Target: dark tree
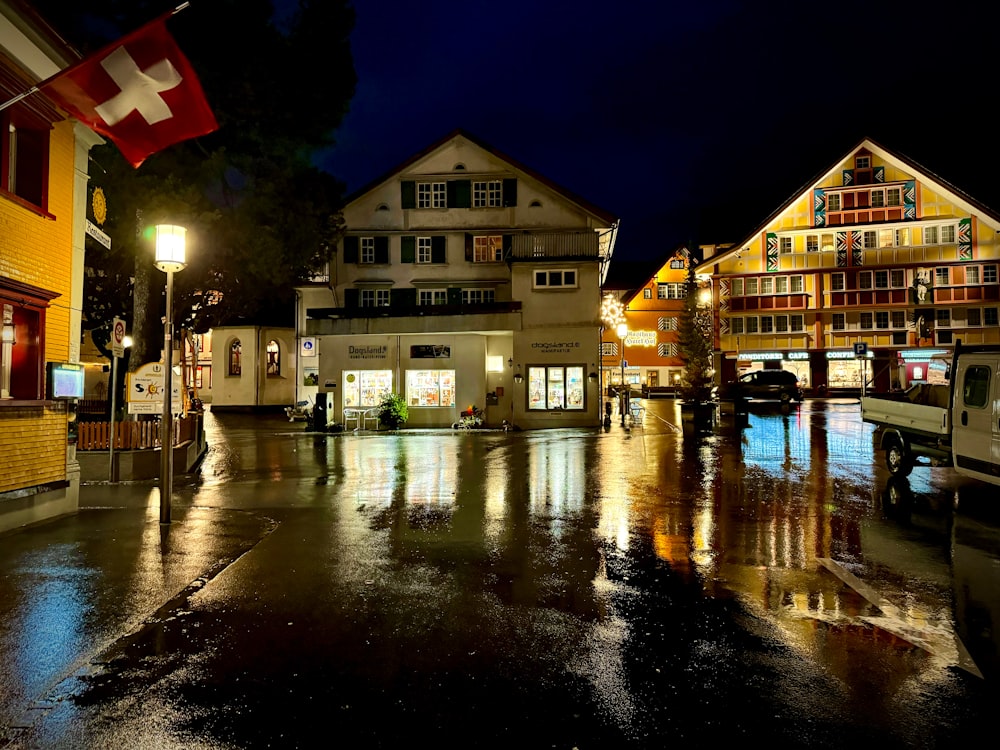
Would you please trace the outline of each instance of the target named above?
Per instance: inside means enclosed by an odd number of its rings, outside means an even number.
[[[686,293],[678,331],[680,352],[685,365],[679,392],[683,399],[690,402],[705,402],[712,399],[713,379],[712,322],[711,310],[704,307],[699,299],[700,287],[694,271],[695,261],[688,256],[688,273],[686,281]]]

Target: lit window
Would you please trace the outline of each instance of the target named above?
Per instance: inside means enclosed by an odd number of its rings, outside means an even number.
[[[976,285],[980,283],[980,270],[978,266],[969,266],[965,268],[966,284],[971,285]]]
[[[757,295],[758,291],[758,280],[755,278],[746,278],[745,281],[745,294],[748,296]]]
[[[411,408],[432,407],[455,407],[455,370],[407,370],[405,374],[405,396],[407,405]]]
[[[819,237],[816,235],[806,235],[806,248],[807,252],[817,252],[819,249]]]
[[[828,210],[832,212],[837,212],[841,210],[841,196],[838,194],[831,194],[827,196],[828,200]]]
[[[774,281],[775,281],[775,293],[779,294],[783,294],[788,292],[788,277],[782,277],[776,277]]]
[[[871,206],[874,208],[882,208],[885,204],[885,192],[882,190],[873,190],[871,193]]]
[[[503,260],[502,235],[489,235],[487,236],[477,236],[473,238],[474,246],[474,252],[473,261],[477,263],[495,262],[499,262]]]
[[[527,380],[528,410],[584,410],[584,366],[529,366]]]
[[[657,286],[657,298],[663,300],[678,300],[684,298],[684,283],[668,282],[670,283],[659,283]]]
[[[732,279],[731,286],[731,296],[737,297],[744,295],[744,280],[740,278]]]
[[[901,201],[901,194],[899,188],[889,188],[886,192],[886,201],[888,206],[893,207],[899,206]]]
[[[353,371],[343,371],[341,377],[343,406],[350,408],[368,408],[377,406],[386,394],[392,393],[392,370],[355,370]]]
[[[760,294],[773,294],[773,277],[763,277],[760,281]]]
[[[923,244],[927,245],[936,244],[938,243],[938,227],[925,227],[923,230]]]
[[[794,275],[790,277],[790,291],[793,293],[800,293],[804,291],[804,280],[802,275]]]
[[[835,243],[833,234],[823,234],[821,237],[821,250],[825,252],[831,252],[835,250]]]
[[[792,237],[788,236],[783,236],[779,238],[779,253],[783,254],[787,254],[792,252],[793,248],[793,244]]]
[[[909,228],[895,229],[895,245],[898,247],[904,247],[910,245],[910,235]]]
[[[955,225],[950,224],[948,225],[943,225],[940,229],[940,238],[942,244],[948,244],[955,243],[956,229]]]
[[[873,231],[863,231],[863,244],[866,249],[872,249],[877,247],[877,232]]]

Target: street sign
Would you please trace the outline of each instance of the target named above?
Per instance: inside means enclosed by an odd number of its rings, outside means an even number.
[[[120,359],[124,354],[125,325],[124,321],[116,317],[113,321],[112,328],[112,337],[111,335],[113,356]]]
[[[867,343],[863,342],[856,342],[853,346],[855,356],[859,358],[863,357],[867,357],[868,348],[867,347]]]
[[[147,363],[130,375],[127,390],[128,412],[132,414],[143,413],[161,413],[163,409],[164,367],[162,363]],[[171,382],[172,397],[171,404],[173,412],[179,412],[182,408],[180,376],[175,372]]]

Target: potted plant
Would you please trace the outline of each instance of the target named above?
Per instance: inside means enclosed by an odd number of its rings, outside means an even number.
[[[712,318],[710,307],[699,303],[699,283],[694,273],[694,266],[689,258],[684,305],[679,322],[678,333],[680,354],[685,363],[678,394],[682,400],[681,407],[682,421],[700,428],[710,428],[714,421],[717,405],[715,401],[712,341]]]
[[[404,398],[398,394],[388,393],[384,395],[379,404],[379,413],[378,411],[379,424],[391,429],[398,429],[408,420],[408,408]]]

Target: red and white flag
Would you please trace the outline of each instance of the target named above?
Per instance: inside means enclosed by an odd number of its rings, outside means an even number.
[[[136,168],[149,156],[173,144],[218,130],[218,125],[192,67],[166,28],[169,12],[39,85],[39,89],[88,127],[112,140],[130,163]]]

